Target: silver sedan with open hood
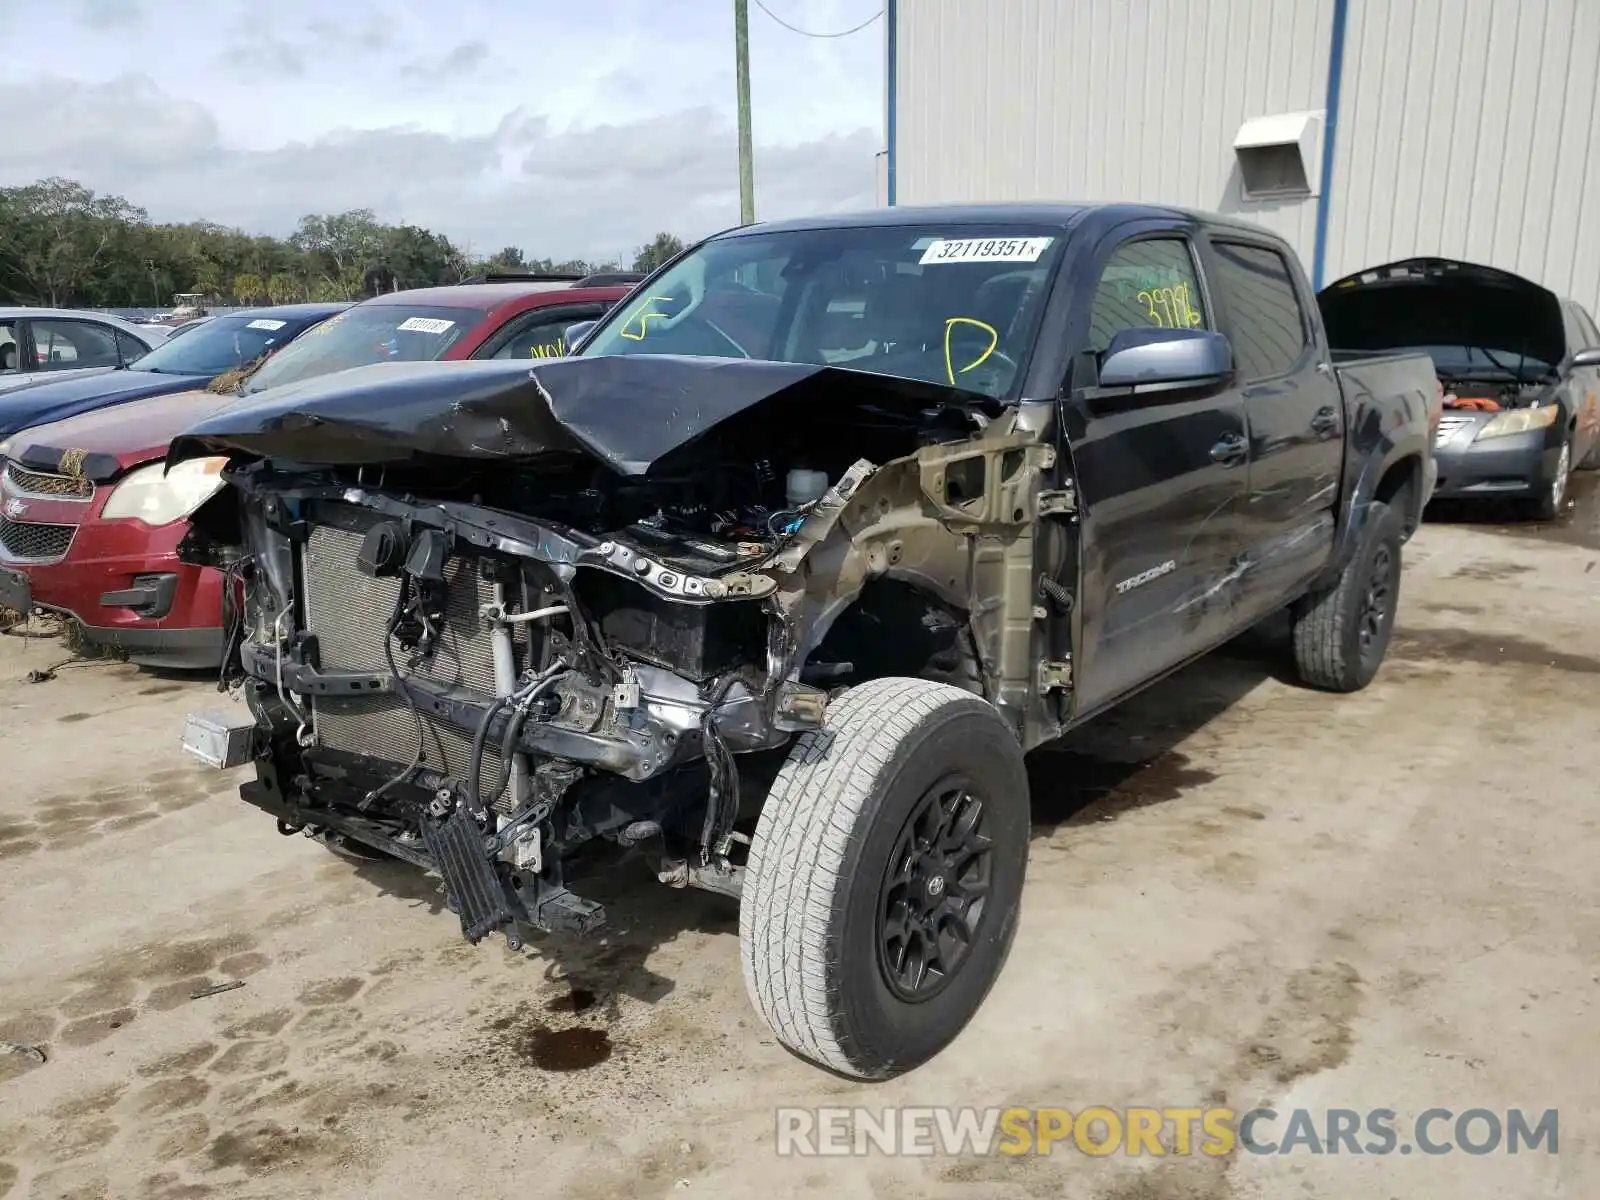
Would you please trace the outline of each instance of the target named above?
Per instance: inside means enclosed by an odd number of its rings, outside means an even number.
[[[1444,395],[1434,454],[1439,469],[1434,498],[1524,500],[1535,515],[1550,519],[1564,508],[1571,471],[1579,465],[1600,467],[1600,332],[1584,307],[1520,276],[1484,266],[1440,258],[1418,258],[1365,270],[1335,282],[1318,296],[1330,342],[1337,351],[1365,355],[1380,351],[1428,353],[1434,361]]]

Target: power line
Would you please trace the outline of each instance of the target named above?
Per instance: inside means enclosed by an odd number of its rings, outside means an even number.
[[[854,27],[836,32],[818,33],[799,28],[773,13],[762,0],[753,0],[757,7],[780,26],[794,33],[807,37],[819,39],[831,39],[844,37],[856,33],[870,25],[883,15],[883,9],[879,10],[871,16]]]

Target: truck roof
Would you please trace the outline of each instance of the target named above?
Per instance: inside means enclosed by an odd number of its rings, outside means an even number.
[[[838,228],[927,224],[962,225],[992,225],[1021,224],[1070,228],[1092,213],[1127,220],[1153,216],[1162,218],[1183,217],[1199,223],[1278,238],[1262,225],[1209,212],[1168,205],[1114,202],[1102,203],[1074,202],[1010,202],[1002,203],[899,206],[813,216],[757,224],[728,230],[723,236]]]

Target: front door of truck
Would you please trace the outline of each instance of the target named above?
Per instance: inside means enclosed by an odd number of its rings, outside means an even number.
[[[1231,233],[1210,235],[1207,267],[1223,330],[1230,338],[1246,413],[1251,447],[1248,502],[1242,508],[1242,529],[1248,561],[1237,615],[1241,626],[1265,616],[1298,591],[1327,563],[1333,544],[1336,504],[1344,458],[1345,424],[1342,394],[1325,351],[1314,334],[1312,297],[1296,267],[1275,244]]]
[[[1102,400],[1078,388],[1064,405],[1063,428],[1077,483],[1082,545],[1078,650],[1074,671],[1075,707],[1080,714],[1095,709],[1212,645],[1224,625],[1218,612],[1239,548],[1237,522],[1248,479],[1248,447],[1242,398],[1234,386],[1211,386]],[[1185,230],[1146,230],[1105,247],[1080,349],[1099,359],[1117,332],[1144,327],[1217,329],[1193,242]]]

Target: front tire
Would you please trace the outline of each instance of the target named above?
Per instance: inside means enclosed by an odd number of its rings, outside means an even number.
[[[1402,514],[1383,502],[1372,501],[1358,547],[1334,583],[1302,598],[1291,608],[1293,651],[1299,677],[1311,686],[1334,692],[1353,692],[1365,687],[1378,672],[1390,641],[1400,593],[1401,547],[1404,535]]]
[[[1570,439],[1561,444],[1556,469],[1550,480],[1545,483],[1541,492],[1534,502],[1534,513],[1537,519],[1549,521],[1558,517],[1564,508],[1572,468],[1571,457],[1571,444]]]
[[[838,1073],[860,1079],[888,1079],[937,1055],[966,1026],[997,979],[1016,929],[1029,835],[1028,783],[1017,738],[987,701],[947,684],[911,678],[886,678],[851,689],[829,707],[824,728],[798,738],[766,801],[750,849],[740,913],[741,962],[750,999],[779,1039],[796,1053]]]

